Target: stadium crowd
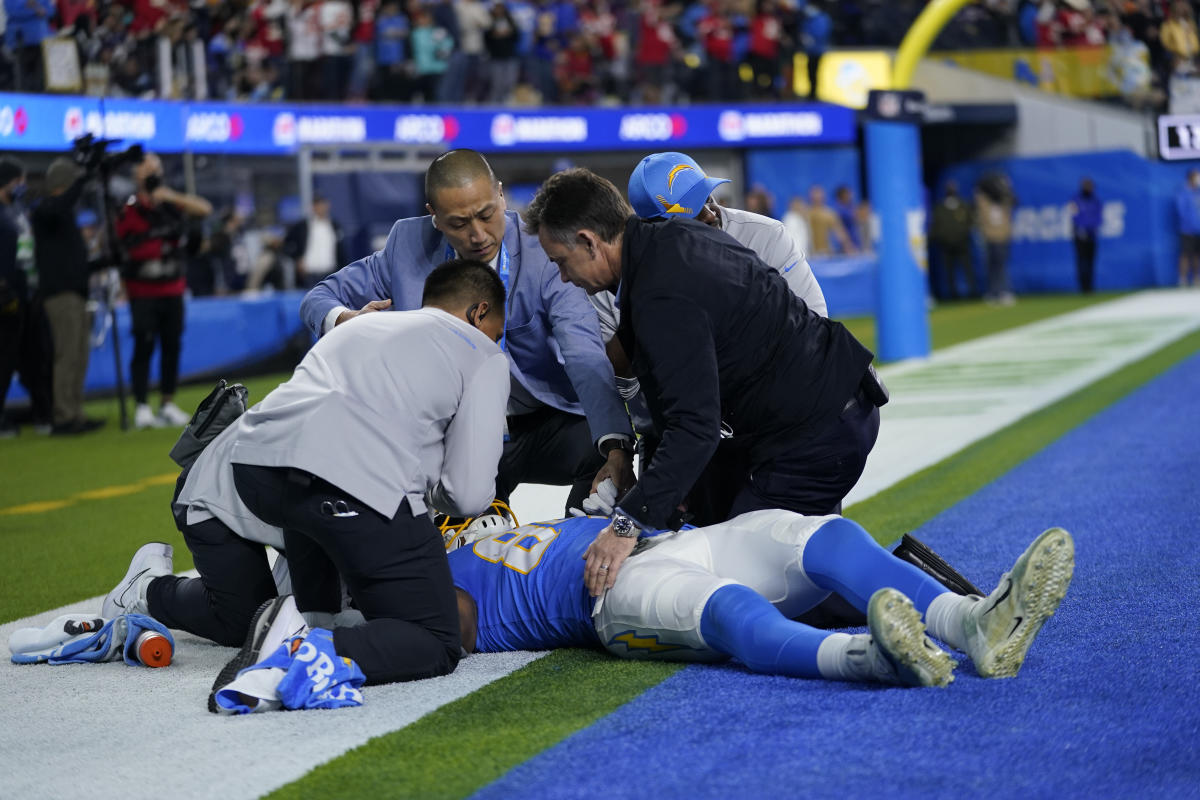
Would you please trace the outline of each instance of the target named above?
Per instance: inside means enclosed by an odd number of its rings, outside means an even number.
[[[42,41],[62,39],[76,43],[83,91],[94,95],[259,100],[358,100],[534,104],[612,102],[635,103],[768,99],[791,96],[793,54],[807,55],[811,70],[829,47],[895,46],[925,4],[916,0],[519,0],[238,0],[5,0],[0,22],[4,45],[0,55],[0,90],[41,91],[44,86]],[[1195,72],[1198,43],[1193,4],[1182,0],[989,0],[965,7],[937,38],[937,48],[1118,46],[1110,67],[1131,93],[1166,86],[1171,75]],[[1138,73],[1131,60],[1150,64],[1150,72]]]

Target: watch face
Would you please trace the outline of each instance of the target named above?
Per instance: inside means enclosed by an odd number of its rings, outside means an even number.
[[[616,516],[612,523],[614,531],[618,536],[629,536],[633,529],[632,521],[628,517]]]

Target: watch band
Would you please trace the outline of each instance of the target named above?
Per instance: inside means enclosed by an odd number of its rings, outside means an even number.
[[[641,533],[640,527],[629,517],[621,513],[615,513],[612,518],[612,526],[614,534],[621,538],[637,538]]]

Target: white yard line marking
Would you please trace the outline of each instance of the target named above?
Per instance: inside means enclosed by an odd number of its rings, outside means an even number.
[[[0,772],[0,797],[66,797],[89,793],[127,798],[255,798],[303,776],[312,769],[375,737],[405,727],[421,717],[506,675],[546,654],[519,653],[470,656],[450,676],[410,683],[366,687],[363,707],[332,712],[278,712],[239,718],[220,717],[205,710],[214,677],[235,651],[177,631],[174,663],[162,670],[126,666],[122,663],[63,665],[14,665],[6,658],[0,673],[5,686],[0,751],[7,755],[5,769]],[[0,626],[0,640],[6,643],[16,628],[44,625],[64,613],[98,613],[101,597]]]
[[[929,359],[887,366],[880,370],[893,398],[882,410],[880,436],[861,479],[846,499],[846,506],[868,498],[1026,416],[1158,350],[1200,327],[1200,292],[1164,290],[1139,293],[935,352]]]

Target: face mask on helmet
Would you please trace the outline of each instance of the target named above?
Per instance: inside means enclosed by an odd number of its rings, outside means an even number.
[[[486,513],[464,520],[446,515],[437,515],[434,520],[442,534],[447,552],[472,544],[479,540],[517,527],[518,523],[510,507],[502,501],[495,500]]]

